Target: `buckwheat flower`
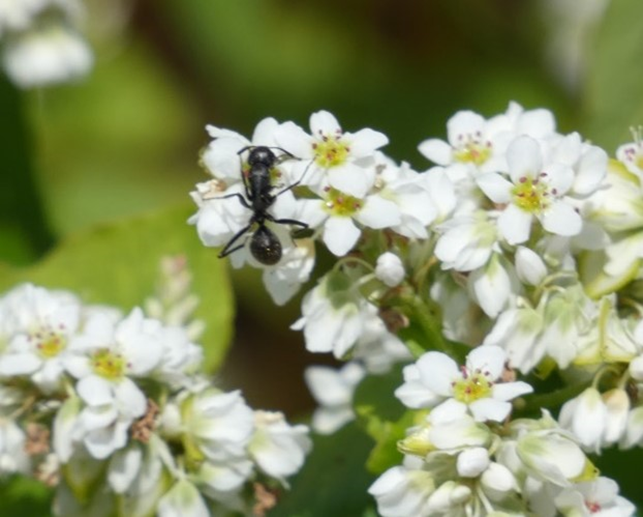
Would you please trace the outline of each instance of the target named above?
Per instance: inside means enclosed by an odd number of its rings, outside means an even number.
[[[592,476],[596,471],[579,446],[567,432],[556,428],[549,428],[525,433],[518,438],[516,451],[526,470],[530,475],[539,480],[549,482],[559,486],[565,487],[570,485],[572,481],[576,481],[588,471]]]
[[[393,231],[410,238],[426,239],[428,236],[427,227],[445,219],[454,209],[456,205],[456,196],[453,185],[443,167],[434,167],[424,173],[415,172],[406,162],[398,165],[383,155],[378,155],[378,174],[375,184],[375,189],[379,190],[384,198],[394,202],[400,211],[401,219],[400,223],[390,227]]]
[[[363,129],[355,133],[344,132],[334,115],[326,111],[320,111],[310,115],[310,135],[294,123],[288,122],[281,125],[276,132],[275,138],[280,146],[286,149],[303,160],[298,169],[305,172],[306,176],[302,182],[317,189],[327,184],[334,190],[342,192],[348,196],[360,199],[364,198],[375,182],[375,151],[388,143],[388,138],[382,133],[369,129]]]
[[[222,393],[213,388],[208,388],[192,395],[185,393],[178,402],[180,409],[181,424],[180,431],[185,442],[191,444],[187,454],[195,455],[195,459],[207,459],[214,462],[220,461],[224,462],[232,458],[244,458],[246,454],[246,448],[251,438],[254,428],[254,418],[252,410],[247,406],[239,390],[228,393]]]
[[[577,483],[568,488],[564,488],[555,499],[556,508],[564,515],[583,517],[628,517],[635,514],[636,508],[630,501],[618,495],[619,487],[614,480],[604,477],[600,477],[593,481]]]
[[[192,342],[186,329],[182,327],[170,326],[158,328],[158,342],[156,346],[162,347],[162,355],[157,366],[151,375],[175,388],[182,386],[189,382],[191,376],[199,371],[203,358],[203,348]]]
[[[419,151],[430,160],[439,165],[446,166],[454,164],[463,164],[470,165],[479,170],[487,172],[503,169],[502,153],[498,153],[494,145],[493,139],[500,128],[495,124],[485,120],[481,115],[471,111],[459,111],[447,121],[447,142],[437,139],[429,139],[422,142],[419,146]]]
[[[388,331],[375,306],[368,304],[363,314],[363,327],[352,351],[352,358],[361,362],[370,374],[383,374],[389,372],[393,365],[402,362],[408,363],[413,357],[406,345],[395,335]]]
[[[506,307],[512,294],[518,291],[516,276],[510,264],[499,253],[493,253],[489,261],[484,266],[473,271],[469,276],[467,281],[472,298],[483,310],[488,317],[492,318],[496,318],[501,311]]]
[[[282,242],[292,242],[284,246],[282,258],[275,266],[260,265],[263,270],[262,277],[263,283],[275,304],[280,306],[285,304],[298,292],[302,285],[308,281],[315,264],[315,248],[313,239],[298,239],[294,240],[289,236],[284,236]]]
[[[321,199],[303,199],[298,201],[298,210],[295,214],[295,218],[307,223],[311,228],[317,228],[323,226],[322,239],[327,248],[336,256],[344,256],[354,247],[361,235],[362,230],[356,223],[369,228],[378,229],[394,227],[402,222],[401,211],[396,203],[385,198],[383,193],[371,193],[360,199],[326,184],[318,193]]]
[[[423,469],[423,463],[420,459],[407,456],[403,466],[393,467],[382,474],[370,487],[368,491],[376,500],[378,512],[384,517],[407,517],[411,515],[419,517],[428,517],[432,515],[428,507],[429,498],[436,488],[432,473]]]
[[[4,35],[7,31],[19,31],[27,28],[36,14],[52,1],[48,0],[5,0],[0,5],[0,35]]]
[[[248,446],[249,455],[257,464],[264,473],[286,484],[285,478],[294,474],[302,467],[306,455],[312,447],[312,443],[308,435],[308,428],[304,425],[298,425],[292,426],[287,423],[282,413],[278,412],[254,411],[255,430]]]
[[[160,499],[157,511],[159,517],[176,517],[180,516],[201,517],[210,517],[210,513],[205,502],[196,486],[186,479],[181,479],[175,483],[173,487]]]
[[[13,34],[8,38],[2,51],[2,64],[7,74],[15,84],[22,88],[29,88],[66,82],[87,75],[93,64],[93,56],[90,48],[85,39],[73,28],[64,21],[60,20],[53,22],[46,20],[22,32]]]
[[[331,272],[322,278],[316,287],[306,294],[302,302],[302,317],[290,327],[294,330],[303,330],[307,349],[312,352],[333,352],[337,358],[342,358],[355,344],[363,331],[368,316],[371,310],[370,305],[362,295],[351,277],[341,272]]]
[[[574,171],[574,181],[569,191],[569,195],[583,199],[597,191],[606,178],[608,165],[608,155],[603,149],[582,141],[581,136],[575,132],[568,135],[553,139],[552,147],[549,157],[551,161],[568,166]]]
[[[69,343],[78,330],[82,315],[82,309],[78,300],[71,293],[52,291],[26,284],[16,288],[5,296],[2,311],[9,336],[8,344],[0,359],[0,374],[10,376],[29,375],[32,381],[48,394],[58,387],[64,372],[64,362],[69,356]]]
[[[457,216],[440,225],[437,229],[440,234],[435,250],[436,257],[440,260],[442,269],[453,269],[457,271],[470,272],[487,264],[494,250],[499,250],[498,239],[498,232],[496,223],[486,211],[478,211],[471,214]]]
[[[582,219],[573,206],[565,201],[564,197],[572,187],[574,180],[574,172],[572,168],[558,163],[544,163],[540,144],[532,138],[524,136],[515,139],[510,145],[507,151],[507,160],[511,182],[498,173],[491,172],[477,177],[478,185],[489,198],[495,203],[506,206],[498,218],[498,225],[500,233],[509,244],[519,244],[527,241],[531,233],[531,227],[534,218],[538,219],[545,230],[556,235],[569,236],[577,235],[581,231]]]
[[[306,383],[313,397],[320,406],[315,410],[312,417],[312,427],[318,434],[332,434],[356,417],[352,407],[352,401],[355,388],[365,375],[364,369],[359,363],[350,362],[339,369],[335,369],[325,366],[311,366],[307,368],[304,375]]]
[[[30,469],[30,459],[25,449],[27,436],[15,420],[8,416],[0,415],[0,474],[27,473]]]
[[[641,178],[643,175],[643,141],[641,133],[642,133],[643,129],[641,127],[632,130],[634,141],[629,143],[624,144],[618,147],[616,154],[617,159],[625,165],[630,172]]]
[[[521,381],[504,383],[499,381],[504,369],[506,356],[502,348],[482,346],[475,349],[469,353],[465,367],[459,368],[456,362],[445,354],[438,352],[427,352],[414,364],[404,368],[404,384],[396,390],[395,395],[407,406],[413,408],[432,408],[431,419],[433,423],[460,417],[464,411],[470,412],[477,421],[503,421],[511,412],[511,399],[533,391],[530,385]]]
[[[607,414],[607,408],[603,401],[599,392],[595,388],[591,387],[573,399],[568,401],[562,406],[559,418],[560,425],[564,428],[570,430],[584,447],[588,450],[598,453],[601,448],[603,436],[605,430]]]
[[[239,510],[243,508],[243,502],[240,493],[244,485],[253,473],[253,462],[246,457],[232,458],[221,461],[203,461],[198,469],[191,477],[202,493],[224,505],[226,508]]]

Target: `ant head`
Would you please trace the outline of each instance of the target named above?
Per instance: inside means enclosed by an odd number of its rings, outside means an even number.
[[[250,252],[257,261],[265,265],[274,265],[278,263],[282,256],[282,248],[281,243],[278,238],[270,229],[263,225],[260,225],[252,236],[250,244]]]
[[[258,146],[252,148],[249,153],[248,158],[248,164],[253,167],[259,164],[265,165],[269,169],[273,167],[278,160],[276,156],[270,148],[263,146]]]

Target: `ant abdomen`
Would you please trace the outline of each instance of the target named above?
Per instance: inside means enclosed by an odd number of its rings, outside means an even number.
[[[278,263],[282,256],[282,247],[281,243],[275,234],[270,229],[261,224],[252,235],[249,247],[252,255],[257,261],[265,265],[274,265]]]

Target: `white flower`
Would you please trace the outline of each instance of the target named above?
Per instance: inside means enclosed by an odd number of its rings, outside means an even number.
[[[28,88],[66,82],[86,75],[92,67],[93,59],[91,49],[83,37],[72,27],[61,21],[40,23],[20,33],[13,33],[8,39],[2,51],[2,60],[4,69],[14,83],[23,88]]]
[[[475,349],[468,354],[466,366],[460,369],[455,361],[443,353],[437,352],[427,352],[414,364],[404,368],[405,383],[394,393],[406,405],[413,408],[433,407],[430,418],[433,423],[459,418],[465,410],[469,410],[477,421],[503,421],[511,411],[511,404],[509,400],[532,391],[532,387],[523,382],[497,382],[502,374],[506,358],[504,351],[498,347],[483,346]]]
[[[305,372],[306,383],[313,397],[320,406],[314,411],[312,419],[312,427],[319,434],[332,434],[355,417],[352,407],[352,401],[354,390],[365,374],[363,367],[355,362],[350,362],[338,370],[325,366],[312,366],[307,368]]]
[[[327,248],[336,256],[342,256],[348,253],[355,245],[363,232],[355,223],[374,229],[382,229],[398,225],[402,222],[400,209],[396,203],[384,197],[384,193],[376,193],[368,194],[362,198],[358,198],[329,186],[322,189],[319,194],[322,199],[303,199],[298,202],[298,211],[294,215],[295,219],[305,222],[312,228],[317,228],[323,225],[322,239]]]
[[[576,437],[584,447],[597,453],[600,452],[601,445],[607,417],[607,409],[603,401],[599,392],[595,388],[591,387],[573,399],[568,401],[562,406],[559,418],[560,425],[564,428],[570,430]]]
[[[294,330],[299,330],[303,329],[307,348],[310,352],[333,352],[337,358],[341,358],[355,345],[363,330],[371,310],[370,305],[359,292],[354,282],[347,276],[339,272],[332,272],[321,279],[318,285],[305,295],[302,304],[302,317],[290,327]]]
[[[623,163],[631,173],[636,174],[640,179],[643,175],[643,150],[642,129],[640,128],[633,130],[634,141],[623,145],[619,146],[616,152],[617,159]]]
[[[421,463],[412,458],[413,461],[406,461],[407,466],[400,466],[391,468],[382,474],[370,487],[368,492],[376,498],[378,512],[384,517],[431,517],[428,505],[429,496],[435,491],[435,484],[431,473],[421,468]]]
[[[159,517],[180,517],[184,516],[195,517],[210,517],[210,513],[200,493],[194,484],[185,479],[181,479],[159,500],[157,512]]]
[[[395,287],[403,281],[406,273],[402,262],[398,255],[391,252],[385,252],[377,258],[375,273],[378,279],[390,287]]]
[[[294,474],[302,467],[306,454],[310,451],[312,443],[308,435],[308,428],[304,425],[298,425],[292,426],[287,423],[282,413],[277,412],[255,411],[255,430],[247,449],[250,455],[264,473],[285,483],[285,478]]]
[[[632,503],[618,495],[619,488],[616,482],[606,477],[600,477],[594,481],[578,483],[569,488],[565,488],[555,499],[556,506],[565,516],[592,517],[629,517],[635,513],[636,509]]]
[[[327,184],[333,189],[342,192],[344,195],[362,199],[373,186],[375,179],[375,151],[388,143],[388,138],[382,133],[369,129],[363,129],[355,133],[344,132],[335,117],[327,111],[319,111],[311,115],[310,120],[311,135],[306,134],[303,129],[291,122],[283,123],[276,132],[276,139],[279,145],[303,160],[298,169],[307,171],[302,183],[310,186],[317,190]]]
[[[438,240],[435,251],[436,256],[442,263],[442,268],[468,272],[484,266],[488,261],[493,251],[498,248],[498,233],[495,220],[491,220],[487,211],[478,211],[474,213],[455,217],[446,222],[437,229],[441,234]]]
[[[591,464],[580,448],[570,436],[560,429],[553,428],[551,429],[529,432],[518,438],[516,451],[518,456],[529,474],[539,480],[549,482],[562,487],[569,486],[571,481],[579,478],[588,468]]]
[[[27,473],[30,469],[30,459],[25,449],[26,441],[26,434],[12,418],[0,415],[0,474]]]
[[[209,460],[215,462],[225,462],[229,459],[246,457],[246,448],[251,438],[254,428],[254,419],[252,410],[247,406],[239,391],[235,391],[228,393],[221,393],[212,387],[180,400],[181,430],[199,452]]]
[[[435,167],[423,173],[419,173],[411,169],[407,162],[399,166],[381,154],[380,159],[382,163],[378,163],[378,174],[375,185],[384,198],[394,202],[400,211],[401,218],[400,223],[390,227],[393,231],[410,238],[426,239],[428,236],[427,227],[431,224],[442,220],[452,212],[456,205],[456,197],[453,185],[443,168]]]
[[[0,311],[11,337],[7,348],[0,358],[0,374],[7,376],[26,375],[45,392],[51,392],[59,386],[64,370],[64,362],[69,356],[70,342],[78,330],[81,320],[81,306],[78,300],[69,293],[51,291],[25,283],[6,295]]]
[[[581,231],[582,219],[573,206],[565,201],[564,196],[572,187],[574,180],[574,172],[571,167],[557,163],[544,163],[540,144],[532,138],[524,136],[515,139],[510,145],[507,151],[507,159],[511,182],[498,173],[487,173],[478,177],[478,185],[493,202],[502,205],[507,205],[499,217],[498,226],[501,234],[509,244],[519,244],[527,241],[530,235],[533,218],[537,218],[542,224],[545,230],[556,235],[569,236],[577,235]]]
[[[275,303],[280,306],[288,302],[299,290],[302,284],[308,281],[315,262],[315,249],[314,242],[310,239],[297,239],[290,245],[284,246],[282,258],[275,266],[262,266],[263,270],[262,279],[267,290]]]

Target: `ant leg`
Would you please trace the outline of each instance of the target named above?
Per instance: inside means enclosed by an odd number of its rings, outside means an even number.
[[[238,198],[241,204],[245,207],[251,210],[252,210],[252,207],[244,197],[239,193],[232,193],[234,194],[230,194],[223,196],[217,196],[205,198],[205,199],[210,200],[215,199],[219,199]]]
[[[221,251],[218,255],[218,258],[223,258],[240,249],[246,244],[244,243],[232,249],[230,249],[251,227],[253,223],[252,222],[240,230],[235,234]]]
[[[300,185],[311,166],[314,161],[315,160],[311,160],[311,161],[306,167],[306,168],[301,176],[297,181],[286,187],[273,196],[276,197]]]
[[[273,222],[281,224],[289,224],[299,226],[303,229],[307,229],[309,226],[307,223],[300,221],[292,219],[268,219]]]

